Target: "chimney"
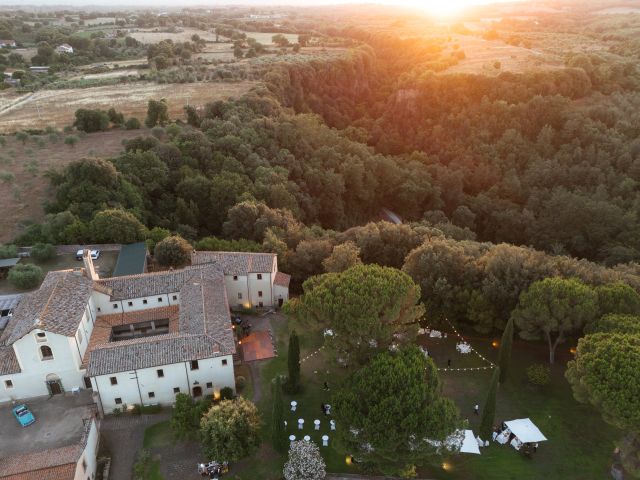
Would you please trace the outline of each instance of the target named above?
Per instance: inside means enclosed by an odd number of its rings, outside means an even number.
[[[85,271],[86,276],[93,281],[100,279],[95,270],[91,256],[91,251],[87,249],[83,249],[83,260]]]

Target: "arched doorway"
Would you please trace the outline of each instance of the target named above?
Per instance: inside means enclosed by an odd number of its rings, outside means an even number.
[[[196,398],[201,397],[202,395],[202,387],[198,386],[194,386],[196,387],[193,387],[193,397]]]
[[[61,381],[58,375],[54,374],[48,374],[46,377],[46,384],[49,391],[50,395],[62,394],[63,392]]]

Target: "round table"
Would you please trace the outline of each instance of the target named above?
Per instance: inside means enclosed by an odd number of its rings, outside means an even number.
[[[336,424],[335,420],[331,419],[333,420],[330,420],[330,426],[331,430],[335,430],[336,426]]]
[[[290,434],[289,439],[291,442],[295,441],[296,438],[295,435],[291,435]]]
[[[296,411],[297,406],[297,402],[295,400],[290,402],[291,407],[291,411]]]
[[[328,446],[329,436],[325,434],[320,438],[322,438],[322,442],[323,446]]]
[[[309,442],[311,439],[309,435],[305,435],[304,437],[304,441],[307,442]]]
[[[305,419],[301,418],[299,419],[298,420],[298,429],[302,430],[304,425],[304,420]]]
[[[320,428],[320,421],[321,420],[317,419],[315,421],[314,419],[315,430],[319,430]]]

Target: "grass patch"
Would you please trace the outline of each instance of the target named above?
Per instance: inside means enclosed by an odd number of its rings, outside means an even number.
[[[146,428],[144,434],[143,447],[146,449],[162,448],[173,444],[173,437],[169,421],[167,420],[153,425]]]

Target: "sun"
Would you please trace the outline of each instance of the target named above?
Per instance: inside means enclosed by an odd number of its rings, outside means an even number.
[[[411,7],[420,9],[433,16],[442,17],[452,17],[458,14],[470,6],[476,5],[480,2],[476,0],[408,0],[405,4]]]

